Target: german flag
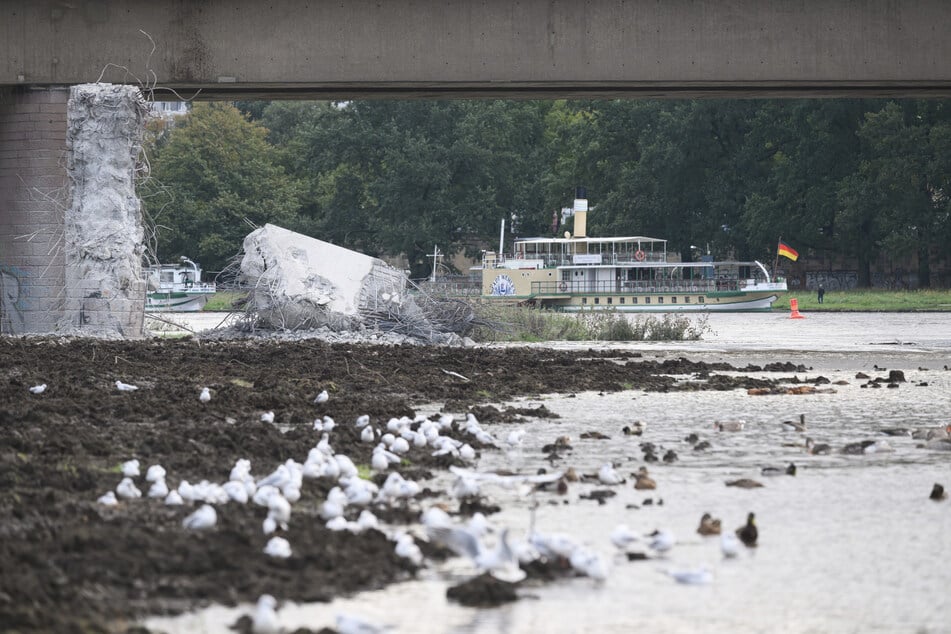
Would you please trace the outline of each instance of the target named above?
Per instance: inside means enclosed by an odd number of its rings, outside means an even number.
[[[780,241],[778,245],[778,255],[786,257],[793,261],[797,260],[799,256],[798,252],[790,246],[785,243]]]

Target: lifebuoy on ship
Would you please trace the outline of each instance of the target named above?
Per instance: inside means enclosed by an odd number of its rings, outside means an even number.
[[[558,287],[561,292],[562,290],[562,292],[566,291],[568,287],[566,282],[560,282]]]
[[[646,253],[643,250],[639,249],[635,251],[634,256],[635,260],[640,261],[644,261],[646,257]]]

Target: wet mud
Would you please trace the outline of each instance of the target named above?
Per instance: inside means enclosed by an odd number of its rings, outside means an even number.
[[[776,381],[715,374],[739,369],[721,364],[644,360],[636,353],[589,351],[581,353],[519,348],[502,349],[343,345],[312,341],[292,342],[114,341],[0,338],[0,629],[8,631],[125,631],[146,615],[176,613],[210,603],[250,602],[265,592],[289,601],[326,601],[338,595],[377,588],[415,574],[414,566],[394,554],[393,543],[375,529],[359,535],[328,530],[316,513],[332,483],[307,479],[285,536],[294,547],[289,560],[266,557],[261,527],[266,511],[252,504],[220,506],[216,528],[202,532],[184,530],[181,520],[194,508],[165,506],[161,500],[147,499],[144,477],[135,479],[144,496],[109,508],[95,501],[121,481],[120,464],[137,457],[143,474],[150,464],[164,465],[170,489],[182,480],[224,482],[237,458],[250,459],[254,475],[263,476],[291,457],[301,462],[319,439],[312,421],[328,414],[338,422],[330,442],[359,465],[369,465],[372,446],[361,442],[352,420],[365,413],[378,425],[395,416],[412,415],[421,403],[444,403],[443,411],[459,415],[474,407],[482,422],[527,420],[552,415],[547,410],[488,408],[513,397],[585,391],[735,389],[771,387],[803,367],[779,365]],[[427,477],[459,459],[432,457],[428,449],[412,449],[399,471],[423,485],[423,497],[442,493],[428,487]],[[387,523],[417,522],[418,504],[375,511]],[[498,587],[485,585],[485,598],[469,593],[465,601],[498,601]],[[197,397],[202,387],[210,387],[212,400],[202,404]],[[462,513],[493,509],[475,500]],[[139,387],[133,392],[118,391],[116,380]],[[324,389],[331,397],[319,406],[313,398]],[[262,412],[274,411],[275,424],[262,423]],[[41,395],[28,389],[46,383]]]

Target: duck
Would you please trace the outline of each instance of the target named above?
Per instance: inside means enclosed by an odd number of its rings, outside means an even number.
[[[719,519],[715,519],[708,513],[704,513],[701,518],[699,526],[697,530],[698,533],[705,536],[710,535],[717,535],[721,534],[721,522]]]
[[[649,475],[646,467],[642,466],[634,476],[637,479],[633,487],[638,490],[651,490],[656,489],[656,482]]]
[[[755,514],[751,511],[748,515],[746,524],[736,529],[736,534],[737,536],[743,544],[750,548],[756,547],[758,538],[758,529],[755,522]]]
[[[940,483],[935,483],[929,497],[932,500],[936,501],[940,501],[945,500],[948,496],[947,492],[945,492],[944,488]]]
[[[629,435],[640,436],[643,434],[645,427],[645,423],[638,421],[636,421],[622,428],[622,433]]]
[[[807,437],[805,446],[807,454],[814,455],[826,455],[832,452],[830,445],[823,443],[818,444],[811,438]]]
[[[951,423],[945,427],[919,427],[912,432],[912,438],[919,440],[927,440],[942,439],[951,437]]]
[[[799,422],[791,421],[782,421],[782,427],[784,431],[804,432],[806,429],[805,416],[804,414],[800,414]]]
[[[869,453],[875,453],[876,449],[876,444],[874,440],[861,440],[857,442],[851,442],[840,449],[839,452],[848,456],[858,456]]]
[[[667,450],[662,459],[664,463],[672,463],[678,460],[678,456],[673,449]]]
[[[763,467],[761,473],[765,476],[771,476],[788,475],[795,476],[797,471],[796,465],[794,463],[790,463],[786,468],[771,466]]]
[[[734,480],[726,482],[726,486],[730,486],[735,487],[749,489],[755,488],[759,488],[764,486],[763,484],[751,479],[745,478]]]
[[[743,430],[745,426],[745,421],[741,420],[735,420],[737,421],[714,422],[713,426],[716,431],[738,432]]]

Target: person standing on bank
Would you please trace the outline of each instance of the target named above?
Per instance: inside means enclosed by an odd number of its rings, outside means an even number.
[[[817,293],[818,299],[818,303],[823,303],[824,299],[825,290],[822,284],[819,284]]]

